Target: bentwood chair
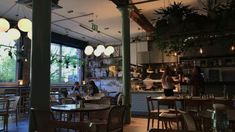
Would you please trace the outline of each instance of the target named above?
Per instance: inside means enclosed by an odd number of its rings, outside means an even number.
[[[184,128],[183,130],[188,131],[197,131],[198,130],[194,119],[193,118],[190,114],[190,113],[183,111],[179,111],[182,115],[183,116],[183,120]]]
[[[3,117],[3,131],[8,131],[8,123],[9,111],[8,113],[9,107],[9,100],[7,99],[0,99],[0,116]]]
[[[13,103],[10,102],[9,109],[9,114],[12,115],[10,114],[15,114],[16,126],[18,125],[18,105],[20,98],[20,96],[15,96],[11,98],[11,99],[15,100],[11,102]]]
[[[124,100],[123,102],[124,98],[123,100],[124,96],[122,93],[120,93],[117,98],[117,103],[115,104],[119,105],[123,105],[124,104]]]
[[[51,111],[47,110],[41,110],[33,108],[31,108],[32,115],[33,119],[34,127],[34,131],[41,132],[56,132],[61,129],[64,129],[77,131],[77,130],[80,132],[80,131],[85,132],[95,132],[95,128],[93,124],[89,122],[72,122],[56,120],[55,119]]]
[[[104,111],[99,111],[89,112],[89,120],[94,121],[99,121],[97,120],[103,121],[101,120],[106,120],[108,117],[109,110],[102,110]],[[101,98],[101,99],[93,101],[90,103],[100,104],[111,105],[111,101],[112,97],[108,96],[105,96]]]
[[[91,122],[95,124],[93,125],[96,125],[96,132],[123,132],[123,123],[124,115],[126,107],[125,105],[120,105],[122,106],[113,106],[110,110],[108,115],[108,119],[98,122]]]
[[[168,129],[168,123],[169,125],[169,129],[172,129],[171,124],[173,122],[175,122],[177,126],[177,130],[180,130],[179,125],[179,124],[181,121],[182,120],[181,115],[178,111],[177,109],[176,100],[168,99],[161,99],[157,100],[158,102],[157,109],[159,114],[157,116],[158,121],[157,125],[158,123],[158,129],[159,127],[160,120],[162,123],[162,128]],[[161,110],[163,107],[168,107],[168,111],[164,112],[165,110],[165,108],[163,109],[164,111],[161,111]]]
[[[154,124],[154,119],[157,119],[159,113],[157,109],[154,108],[154,106],[151,96],[147,96],[146,98],[147,102],[147,107],[148,113],[147,117],[148,115],[147,119],[148,117],[147,122],[147,130],[149,130],[150,119],[151,121],[152,119],[152,128]]]

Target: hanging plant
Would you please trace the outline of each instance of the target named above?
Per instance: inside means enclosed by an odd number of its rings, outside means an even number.
[[[175,34],[180,34],[185,31],[185,20],[186,22],[188,16],[193,16],[191,15],[196,14],[194,9],[192,8],[188,5],[183,5],[181,1],[178,3],[174,2],[174,3],[165,8],[160,8],[159,10],[155,10],[155,14],[159,17],[159,15],[161,16],[156,23],[156,29],[155,31],[156,37],[155,41],[158,47],[161,51],[166,53],[169,55],[177,53],[177,55],[179,55],[185,51],[188,47],[190,45],[188,45],[184,42],[185,36],[180,36]],[[177,37],[172,37],[175,36]]]
[[[194,9],[192,8],[188,5],[183,5],[182,2],[176,3],[175,1],[174,3],[169,5],[168,7],[164,8],[160,8],[159,10],[155,10],[156,13],[154,14],[159,15],[161,16],[163,20],[167,20],[168,25],[169,24],[173,24],[173,25],[181,23],[184,19],[185,19],[186,15],[194,13]]]

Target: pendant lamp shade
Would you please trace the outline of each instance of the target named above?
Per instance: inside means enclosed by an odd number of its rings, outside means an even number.
[[[7,33],[9,37],[10,40],[16,40],[20,38],[21,34],[20,34],[19,30],[16,29],[16,28],[13,28],[9,29]]]
[[[85,49],[85,51],[84,51],[86,55],[91,55],[92,54],[94,50],[92,46],[88,45]]]
[[[104,53],[105,56],[110,56],[111,55],[109,51],[105,50]]]
[[[32,22],[30,20],[26,18],[23,18],[19,20],[18,23],[18,27],[21,31],[26,32],[28,32],[32,30]]]
[[[104,45],[98,45],[97,48],[98,51],[102,53],[106,50],[105,49]]]
[[[113,46],[109,46],[106,48],[106,52],[110,54],[114,53],[114,47]]]
[[[28,32],[27,35],[30,40],[32,40],[32,30]]]
[[[94,55],[97,57],[101,55],[101,52],[100,51],[96,49],[94,52]]]
[[[0,18],[0,32],[7,32],[5,31],[9,30],[10,26],[9,22],[4,18]]]
[[[10,39],[8,33],[4,32],[0,32],[0,44],[10,46],[14,46],[16,42]]]

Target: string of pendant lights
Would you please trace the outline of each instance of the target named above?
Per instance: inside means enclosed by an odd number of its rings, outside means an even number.
[[[32,24],[31,20],[27,19],[28,18],[23,18],[18,21],[17,26],[19,28],[12,27],[14,28],[10,28],[10,24],[8,20],[4,18],[0,18],[0,38],[2,38],[0,43],[4,43],[3,44],[8,40],[9,41],[14,41],[19,39],[21,35],[20,31],[25,32],[27,32],[27,37],[28,35],[29,39],[32,39]]]
[[[101,56],[102,54],[102,52],[105,56],[109,56],[115,52],[113,51],[115,51],[113,46],[107,46],[105,49],[105,46],[100,44],[100,45],[97,46],[95,50],[94,49],[91,45],[86,46],[85,51],[84,49],[84,53],[88,56],[92,55],[92,53],[97,57]]]

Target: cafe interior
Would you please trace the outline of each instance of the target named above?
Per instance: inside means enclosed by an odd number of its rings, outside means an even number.
[[[69,132],[127,132],[131,131],[142,132],[235,132],[235,4],[235,0],[93,0],[0,0],[0,7],[0,131],[8,132]]]

